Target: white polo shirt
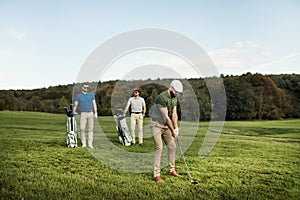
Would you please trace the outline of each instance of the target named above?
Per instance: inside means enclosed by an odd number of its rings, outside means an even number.
[[[128,101],[129,104],[130,102],[131,108],[131,112],[142,112],[143,108],[144,105],[145,107],[145,102],[144,98],[140,97],[136,98],[137,97],[130,97]]]

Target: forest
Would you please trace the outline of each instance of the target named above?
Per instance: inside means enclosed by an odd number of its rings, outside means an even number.
[[[226,120],[263,120],[267,119],[272,120],[281,119],[296,118],[300,118],[300,74],[294,74],[266,75],[248,73],[238,76],[229,75],[212,78],[181,79],[185,89],[184,93],[179,97],[178,108],[178,113],[182,120],[196,120],[207,121],[212,119],[212,108],[215,107],[214,120],[225,114]],[[42,88],[30,90],[0,90],[0,110],[23,111],[33,111],[55,113],[63,113],[63,107],[68,107],[74,100],[75,95],[81,91],[80,83],[73,84],[53,86],[46,88]],[[119,80],[104,82],[90,83],[90,89],[95,95],[99,115],[106,116],[113,115],[118,108],[125,108],[128,99],[132,94],[132,89],[136,87],[141,87],[141,96],[145,99],[147,107],[146,117],[151,113],[151,108],[154,104],[156,96],[162,91],[167,89],[170,80],[166,79],[159,79],[155,80]],[[208,81],[212,82],[215,78],[223,83],[225,91],[225,96],[221,97],[225,99],[226,109],[218,109],[218,101],[213,100],[210,95],[212,88],[207,85]],[[183,108],[185,112],[190,114],[181,115]]]

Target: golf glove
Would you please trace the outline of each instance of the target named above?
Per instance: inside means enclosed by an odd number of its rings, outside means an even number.
[[[176,134],[175,137],[176,138],[177,138],[179,134],[179,130],[180,129],[176,128],[174,129]]]
[[[98,117],[98,113],[95,113],[94,116],[97,120]]]

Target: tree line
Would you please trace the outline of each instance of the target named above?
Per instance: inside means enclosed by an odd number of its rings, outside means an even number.
[[[213,97],[217,100],[212,99],[210,90],[218,89],[213,86],[208,87],[208,81],[213,82],[215,78],[182,79],[185,90],[183,94],[179,97],[178,110],[179,115],[182,120],[188,120],[192,121],[199,120],[207,121],[212,119],[212,108],[215,108],[213,118],[217,120],[219,116],[226,114],[226,120],[260,120],[269,119],[296,118],[300,118],[300,75],[294,74],[268,75],[246,73],[240,76],[226,76],[222,75],[217,79],[222,81],[226,93],[225,97]],[[0,90],[0,110],[25,111],[35,111],[55,113],[63,113],[62,107],[68,107],[74,100],[75,95],[81,91],[80,84],[69,84],[31,90]],[[127,81],[121,80],[93,83],[90,84],[91,91],[95,94],[99,115],[108,116],[114,114],[118,108],[125,108],[128,99],[132,94],[132,89],[136,87],[141,87],[141,96],[145,99],[147,107],[147,115],[151,115],[151,108],[154,104],[156,96],[164,90],[166,90],[171,80],[165,79],[149,80],[137,80]],[[218,109],[218,99],[225,98],[226,109]]]

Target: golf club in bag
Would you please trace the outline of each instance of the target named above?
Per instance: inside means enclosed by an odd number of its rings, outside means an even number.
[[[188,166],[184,155],[180,144],[179,141],[178,137],[177,136],[176,140],[180,150],[182,156],[185,164],[187,173],[188,173],[190,182],[194,185],[198,185],[199,184],[198,181],[195,181],[193,180],[188,168]]]
[[[127,124],[126,120],[126,116],[123,116],[123,111],[122,109],[118,109],[117,113],[114,116],[114,118],[116,122],[116,128],[118,132],[119,140],[120,143],[125,146],[130,146],[132,141],[132,138],[129,130]]]
[[[63,109],[65,110],[67,117],[67,121],[66,125],[67,129],[67,136],[66,141],[68,148],[72,148],[77,147],[77,132],[76,121],[75,116],[72,111],[74,106],[74,104],[70,104],[70,109],[69,109],[65,107]]]

